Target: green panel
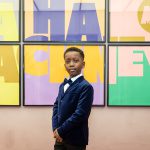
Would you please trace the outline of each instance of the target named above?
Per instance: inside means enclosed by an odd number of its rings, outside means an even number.
[[[109,85],[109,105],[114,105],[125,106],[123,105],[132,106],[150,106],[150,66],[144,53],[143,51],[143,60],[142,64],[143,64],[144,73],[142,77],[117,77],[117,84],[115,84]]]

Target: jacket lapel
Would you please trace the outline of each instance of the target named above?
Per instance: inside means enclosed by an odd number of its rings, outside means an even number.
[[[60,98],[62,98],[64,94],[64,85],[62,84],[60,88]]]
[[[61,98],[62,98],[75,87],[83,80],[84,80],[84,77],[82,76],[80,77],[73,82],[68,88],[65,92],[64,94],[64,87],[63,85],[62,88],[63,86],[62,90],[63,88],[63,92],[60,93],[63,93],[61,96]]]

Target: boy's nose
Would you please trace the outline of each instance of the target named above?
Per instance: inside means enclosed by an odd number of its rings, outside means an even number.
[[[70,63],[70,66],[74,66],[74,62],[72,60]]]

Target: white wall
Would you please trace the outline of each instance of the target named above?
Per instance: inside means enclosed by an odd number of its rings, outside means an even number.
[[[93,107],[91,115],[89,120],[90,134],[90,141],[87,150],[150,150],[150,112],[149,108],[132,108],[130,107],[126,108],[106,107],[102,108],[98,107]],[[16,107],[15,108],[9,107],[1,107],[0,110],[0,150],[53,150],[53,146],[54,142],[53,135],[51,129],[51,123],[52,107],[25,107]]]

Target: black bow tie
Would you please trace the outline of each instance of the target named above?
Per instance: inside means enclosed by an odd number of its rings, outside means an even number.
[[[64,81],[64,85],[68,83],[69,85],[73,82],[72,81],[71,79],[67,80],[65,77]]]

